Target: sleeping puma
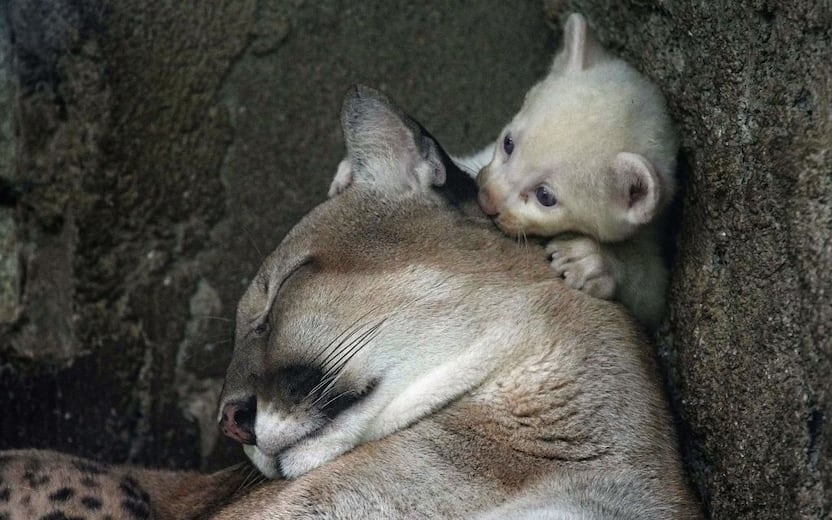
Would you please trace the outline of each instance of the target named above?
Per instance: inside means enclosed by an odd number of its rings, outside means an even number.
[[[569,289],[538,259],[543,249],[521,248],[495,229],[476,207],[476,185],[454,165],[432,137],[376,91],[360,86],[349,91],[341,117],[355,177],[354,186],[311,211],[267,258],[240,301],[237,314],[234,351],[221,398],[221,427],[226,434],[246,444],[252,461],[273,480],[228,503],[210,517],[216,520],[245,519],[465,518],[490,519],[680,519],[701,518],[682,471],[669,415],[649,346],[620,307]],[[222,490],[216,480],[192,486],[202,496]],[[149,493],[147,511],[157,511],[152,501],[178,500],[175,496]],[[42,510],[56,520],[61,511]]]
[[[231,506],[216,518],[291,518],[317,515],[323,518],[699,518],[698,511],[685,484],[673,432],[649,346],[619,307],[568,289],[539,258],[542,250],[520,248],[490,225],[475,206],[476,185],[458,169],[430,135],[377,91],[357,86],[346,97],[341,119],[353,176],[351,188],[323,203],[303,219],[265,261],[238,306],[235,348],[221,399],[221,423],[226,433],[248,445],[247,453],[265,475],[277,479],[274,492],[267,485]]]

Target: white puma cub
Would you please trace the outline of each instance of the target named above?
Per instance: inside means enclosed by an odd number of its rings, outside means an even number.
[[[562,50],[556,55],[550,73],[527,93],[523,106],[493,145],[471,157],[457,160],[472,175],[490,153],[490,162],[478,173],[480,207],[510,236],[554,237],[547,249],[553,269],[572,287],[604,299],[618,299],[647,326],[656,326],[663,313],[668,274],[658,244],[657,219],[666,209],[674,194],[678,138],[658,87],[622,60],[609,55],[593,37],[584,18],[574,13],[566,21]]]
[[[663,97],[657,87],[623,60],[610,56],[592,35],[583,16],[573,13],[565,23],[563,48],[555,58],[550,74],[528,92],[523,106],[497,141],[472,156],[451,158],[463,171],[478,178],[480,206],[506,234],[518,237],[534,236],[553,237],[546,250],[554,270],[572,287],[600,298],[620,300],[643,324],[654,328],[663,316],[668,273],[660,248],[657,217],[664,213],[676,190],[675,170],[678,140]],[[341,161],[329,191],[330,197],[342,192],[353,182],[353,167],[348,158]]]

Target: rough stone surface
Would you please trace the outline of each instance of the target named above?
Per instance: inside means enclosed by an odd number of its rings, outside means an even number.
[[[519,105],[526,90],[547,68],[565,14],[583,11],[603,43],[659,83],[680,126],[689,172],[683,196],[669,317],[658,338],[693,483],[712,518],[784,519],[832,518],[832,443],[829,432],[832,392],[832,12],[829,2],[691,2],[663,0],[427,1],[260,0],[140,1],[8,0],[0,24],[0,212],[3,241],[0,281],[17,271],[17,282],[0,286],[0,306],[15,310],[0,322],[0,447],[43,446],[114,460],[173,466],[217,466],[239,453],[216,436],[213,408],[229,353],[234,303],[263,257],[301,215],[323,198],[343,150],[337,116],[342,92],[354,81],[380,86],[427,125],[452,152],[468,152],[493,137]]]
[[[0,89],[0,183],[4,230],[12,229],[23,275],[21,283],[1,286],[0,301],[20,303],[13,320],[0,320],[0,396],[1,421],[0,448],[34,446],[57,448],[104,459],[180,467],[213,467],[241,454],[238,446],[218,440],[214,407],[228,360],[235,303],[263,257],[301,215],[323,199],[343,151],[338,114],[342,95],[350,84],[360,81],[380,86],[413,111],[456,151],[467,151],[489,140],[518,107],[525,89],[545,70],[550,50],[542,6],[537,0],[509,4],[495,0],[470,5],[459,2],[390,2],[210,0],[165,2],[126,0],[9,0],[2,6],[0,84],[10,75],[10,89]],[[11,272],[4,253],[0,277]]]
[[[6,194],[3,203],[14,208],[24,279],[19,293],[20,317],[0,330],[0,392],[5,396],[0,411],[6,419],[0,425],[3,446],[51,446],[110,459],[183,466],[199,464],[198,423],[182,408],[174,385],[177,380],[177,347],[187,330],[188,301],[205,269],[196,256],[219,245],[211,242],[210,231],[223,217],[227,203],[219,172],[233,134],[226,112],[215,96],[233,61],[245,50],[254,12],[254,2],[125,2],[31,0],[4,2],[6,54],[17,92],[8,111],[16,115],[14,171],[2,178]]]
[[[828,2],[721,2],[643,1],[615,2],[579,0],[546,3],[549,18],[553,23],[572,10],[585,13],[602,41],[660,84],[679,123],[690,171],[684,195],[677,261],[673,275],[669,322],[660,337],[663,357],[670,368],[677,407],[685,423],[686,451],[694,480],[712,518],[787,519],[832,518],[832,438],[829,424],[832,413],[832,48],[832,5]]]
[[[16,322],[20,309],[19,301],[20,271],[18,257],[19,248],[16,236],[16,225],[13,210],[8,208],[0,207],[0,324],[6,324]]]
[[[15,84],[10,59],[5,59],[10,53],[9,30],[7,20],[0,15],[0,204],[7,206],[11,205],[16,192],[15,183],[15,161],[16,157],[14,129],[14,111],[8,109],[14,106]],[[17,237],[17,228],[14,209],[10,207],[0,207],[0,326],[15,322],[18,318],[20,298],[20,282],[19,243]]]

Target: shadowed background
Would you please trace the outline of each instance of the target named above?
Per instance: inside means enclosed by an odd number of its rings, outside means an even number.
[[[685,191],[669,316],[658,337],[693,483],[714,518],[829,518],[832,513],[832,447],[829,430],[832,377],[832,8],[826,2],[713,2],[701,5],[680,1],[476,1],[210,0],[173,2],[121,0],[5,0],[0,21],[0,373],[0,447],[48,447],[112,461],[175,467],[215,468],[240,456],[238,447],[217,437],[214,408],[230,353],[235,303],[262,259],[300,216],[323,199],[343,150],[338,115],[341,95],[352,82],[379,86],[416,117],[453,153],[465,153],[493,138],[521,104],[524,93],[547,69],[566,13],[583,12],[603,43],[659,83],[681,128],[690,174]]]

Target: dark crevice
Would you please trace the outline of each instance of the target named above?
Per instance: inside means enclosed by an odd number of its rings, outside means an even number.
[[[807,419],[807,427],[809,436],[809,440],[807,448],[807,462],[811,475],[817,475],[819,459],[820,458],[823,436],[823,431],[825,419],[824,413],[816,407],[812,407]]]

